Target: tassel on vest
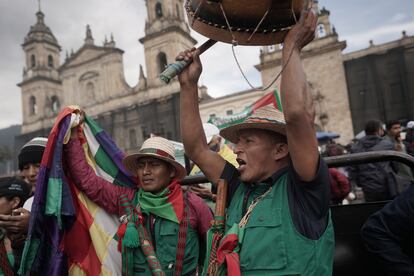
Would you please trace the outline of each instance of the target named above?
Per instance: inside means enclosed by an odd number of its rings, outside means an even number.
[[[138,248],[139,246],[139,235],[134,222],[130,221],[127,224],[126,229],[123,240],[122,242],[124,246],[132,249],[133,248]]]

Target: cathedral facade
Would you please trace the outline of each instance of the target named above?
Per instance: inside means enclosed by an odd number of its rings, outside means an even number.
[[[22,45],[25,56],[25,65],[22,82],[18,84],[21,88],[22,98],[23,121],[21,135],[16,138],[16,149],[35,136],[47,136],[59,111],[67,105],[79,105],[104,128],[120,148],[128,152],[135,150],[152,133],[180,141],[179,112],[179,84],[176,78],[169,85],[162,84],[158,77],[167,64],[173,62],[177,53],[194,46],[197,42],[190,35],[190,30],[184,19],[183,0],[147,0],[148,17],[145,26],[145,36],[139,40],[144,48],[146,68],[146,73],[140,68],[137,86],[131,87],[127,84],[124,77],[122,56],[124,51],[116,47],[116,43],[112,37],[101,46],[95,44],[91,29],[87,27],[83,46],[60,61],[61,48],[56,37],[45,23],[44,14],[40,11],[36,13],[37,21],[30,29]],[[341,142],[349,142],[353,135],[342,56],[346,43],[338,40],[338,36],[329,21],[329,12],[322,8],[319,12],[318,38],[305,48],[303,55],[305,68],[317,108],[317,124],[321,130],[335,131],[341,134]],[[199,90],[200,100],[200,111],[203,121],[207,121],[210,116],[225,116],[239,112],[266,93],[279,86],[277,81],[269,90],[260,92],[255,89],[238,92],[222,97],[214,99],[208,96],[206,86],[201,86]],[[261,72],[263,85],[267,85],[281,69],[281,50],[278,44],[261,48],[260,63],[255,67]]]
[[[117,48],[113,37],[101,46],[95,45],[91,29],[87,26],[83,47],[72,53],[61,63],[60,58],[61,48],[56,37],[45,23],[44,14],[40,11],[36,13],[37,21],[30,29],[22,45],[25,55],[25,65],[22,82],[17,85],[21,86],[23,118],[21,135],[16,138],[16,149],[35,136],[47,136],[59,111],[67,105],[80,105],[88,115],[93,117],[112,137],[119,147],[127,151],[135,150],[152,133],[161,135],[169,139],[179,140],[179,85],[176,79],[167,86],[160,81],[159,76],[167,64],[173,62],[177,53],[196,45],[196,40],[190,36],[190,30],[184,19],[183,0],[173,0],[163,1],[147,0],[148,16],[145,27],[145,36],[139,40],[144,48],[146,66],[147,70],[145,75],[141,66],[137,86],[131,87],[126,83],[123,70],[122,50]]]

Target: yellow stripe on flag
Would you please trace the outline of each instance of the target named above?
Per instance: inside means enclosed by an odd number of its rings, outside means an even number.
[[[85,272],[78,266],[76,264],[72,264],[70,268],[69,267],[68,275],[71,276],[87,276]]]

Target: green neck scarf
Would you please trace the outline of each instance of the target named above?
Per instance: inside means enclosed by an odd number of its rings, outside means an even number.
[[[178,181],[174,180],[168,187],[159,194],[155,194],[148,192],[143,191],[143,189],[139,189],[138,194],[138,201],[142,211],[146,213],[151,213],[159,217],[178,223],[183,219],[184,207],[183,193],[180,185]]]

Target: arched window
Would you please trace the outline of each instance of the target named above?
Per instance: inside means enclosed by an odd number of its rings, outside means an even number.
[[[157,62],[159,70],[159,73],[162,73],[166,67],[167,65],[167,58],[165,53],[164,52],[160,52],[157,56]]]
[[[35,55],[31,55],[31,67],[35,67],[36,65],[36,60]]]
[[[30,115],[36,115],[37,113],[37,107],[36,98],[33,96],[31,96],[29,101],[29,105]]]
[[[86,95],[87,99],[94,99],[95,95],[94,94],[94,84],[92,82],[88,82],[86,86]]]
[[[52,68],[54,67],[53,60],[53,59],[52,55],[48,55],[48,66]]]
[[[60,109],[60,104],[59,100],[57,96],[52,96],[51,99],[51,110],[55,113],[57,113]]]
[[[155,13],[157,18],[161,18],[163,16],[162,5],[159,1],[157,4],[156,2],[155,9]]]
[[[317,33],[319,38],[323,38],[322,37],[326,36],[326,32],[325,27],[323,24],[319,24],[317,27]]]
[[[136,130],[134,129],[130,129],[129,132],[129,142],[130,148],[137,148],[138,145],[137,140]]]

